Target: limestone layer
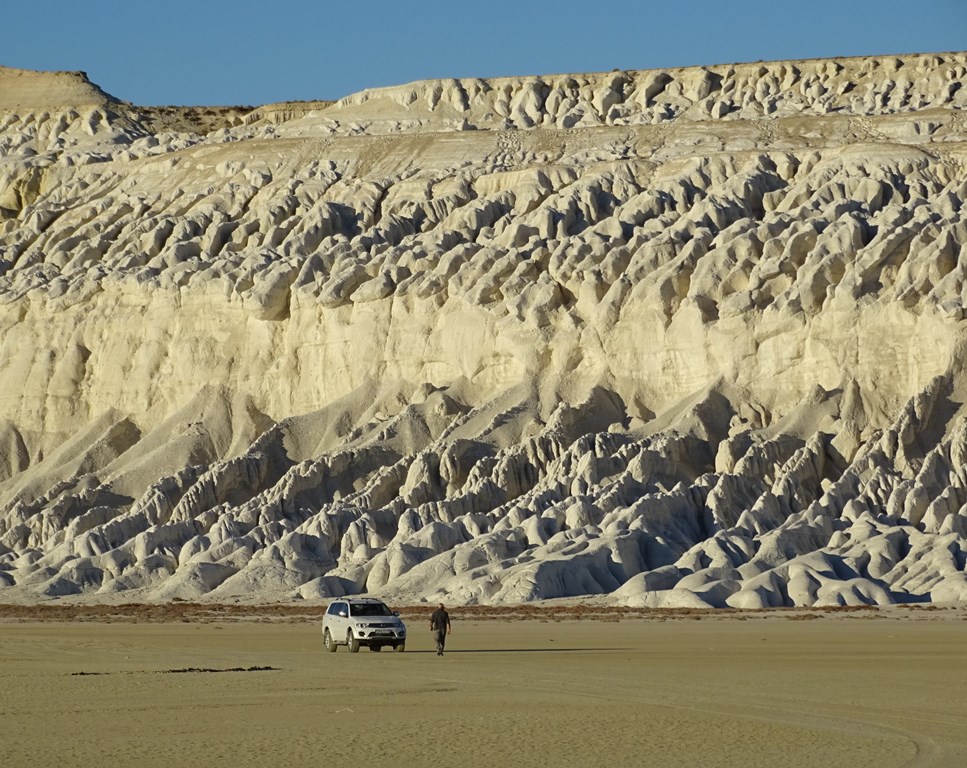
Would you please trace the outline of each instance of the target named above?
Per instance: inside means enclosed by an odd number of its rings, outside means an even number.
[[[368,91],[334,102],[292,102],[254,108],[139,108],[104,94],[80,73],[0,72],[0,600],[80,595],[86,599],[312,599],[363,591],[401,600],[497,603],[599,594],[626,605],[758,607],[967,600],[967,413],[964,402],[967,157],[967,55],[956,53],[544,77],[435,81]]]

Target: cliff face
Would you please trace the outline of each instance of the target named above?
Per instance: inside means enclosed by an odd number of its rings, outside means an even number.
[[[427,82],[360,93],[337,102],[286,103],[255,109],[140,109],[108,97],[78,75],[0,70],[6,100],[0,102],[0,573],[0,599],[54,595],[282,599],[370,591],[398,599],[503,602],[597,593],[627,604],[766,606],[967,599],[967,420],[962,410],[967,173],[967,55],[945,54],[493,80]]]

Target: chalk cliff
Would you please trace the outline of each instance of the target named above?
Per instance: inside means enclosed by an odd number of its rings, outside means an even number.
[[[80,595],[87,599],[311,599],[366,591],[399,601],[510,602],[594,594],[628,605],[757,607],[967,600],[967,426],[964,334],[967,267],[967,54],[951,53],[559,76],[423,82],[362,92],[336,102],[297,102],[250,108],[140,108],[107,95],[80,74],[0,69],[0,600]]]

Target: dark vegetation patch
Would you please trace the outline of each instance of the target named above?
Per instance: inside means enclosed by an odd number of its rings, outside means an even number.
[[[155,623],[222,623],[241,622],[264,623],[319,623],[327,607],[327,603],[299,604],[243,604],[197,603],[175,600],[162,604],[128,603],[113,605],[81,605],[56,602],[32,605],[0,605],[0,621],[39,622]],[[941,611],[952,607],[910,605],[894,606],[902,611],[884,615],[876,606],[859,606],[788,608],[761,610],[676,608],[637,608],[587,604],[555,605],[528,603],[508,606],[455,606],[447,608],[454,620],[475,621],[539,621],[543,622],[648,620],[652,621],[716,619],[781,618],[798,621],[841,615],[859,618],[874,618],[905,615],[907,611]],[[435,609],[435,604],[393,606],[407,622],[421,622]]]
[[[184,673],[208,673],[231,672],[249,672],[272,671],[277,671],[277,668],[269,666],[254,666],[250,667],[238,667],[217,669],[217,668],[189,668],[165,670],[161,673],[179,674]]]
[[[153,671],[99,672],[88,672],[84,671],[71,673],[71,676],[98,676],[118,674],[168,674],[201,673],[240,672],[278,671],[278,668],[267,666],[253,666],[251,667],[215,668],[188,668]]]

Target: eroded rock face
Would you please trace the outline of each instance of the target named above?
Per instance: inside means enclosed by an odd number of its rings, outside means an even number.
[[[760,607],[967,600],[967,425],[963,365],[967,55],[946,54],[515,79],[430,82],[364,92],[336,102],[287,103],[252,109],[139,109],[102,93],[81,74],[0,70],[0,538],[0,600],[69,595],[150,599],[308,599],[366,591],[402,601],[511,602],[596,593],[628,605]]]

